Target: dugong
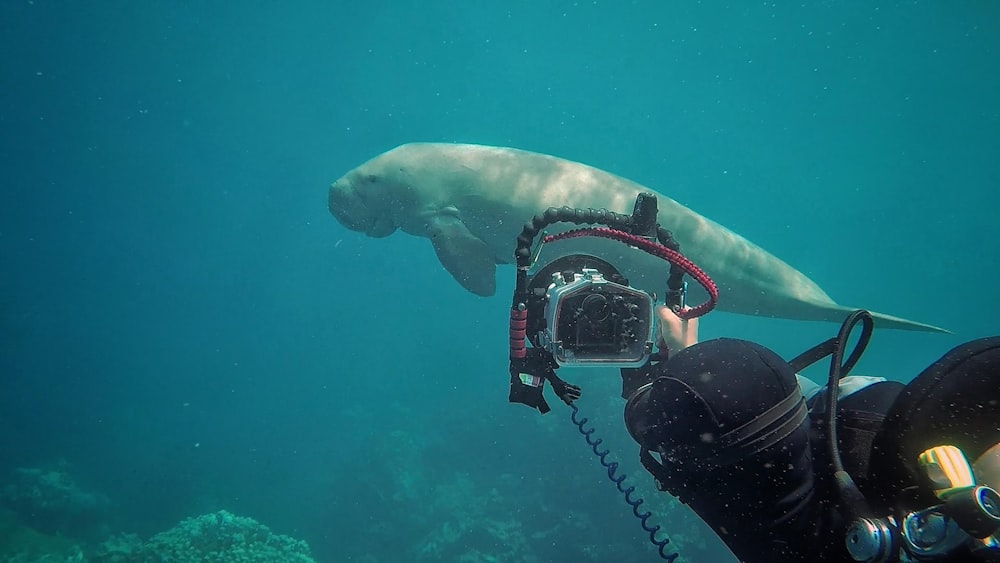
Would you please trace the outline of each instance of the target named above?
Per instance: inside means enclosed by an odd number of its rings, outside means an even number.
[[[495,293],[496,264],[513,263],[514,240],[526,222],[549,207],[603,208],[630,215],[638,193],[648,191],[658,198],[658,223],[672,232],[683,254],[704,270],[720,288],[717,309],[734,313],[800,320],[840,322],[855,308],[839,305],[805,275],[748,240],[659,193],[634,182],[590,166],[551,156],[512,148],[450,143],[407,143],[382,154],[343,175],[330,186],[328,196],[329,211],[347,228],[375,237],[385,237],[398,230],[430,240],[441,264],[468,291],[485,297]],[[562,255],[581,252],[599,255],[618,267],[634,287],[663,295],[668,263],[617,242],[588,238],[578,238],[546,244],[540,258],[543,263]],[[873,312],[878,327],[947,333],[939,327]],[[550,233],[578,227],[559,224]],[[699,302],[693,293],[689,303]]]

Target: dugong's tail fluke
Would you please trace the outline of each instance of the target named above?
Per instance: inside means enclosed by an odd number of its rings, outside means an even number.
[[[951,334],[951,331],[932,325],[880,313],[871,312],[876,328],[887,328],[905,330],[940,333]]]
[[[849,314],[862,308],[845,306],[832,302],[810,303],[800,302],[795,309],[784,309],[778,314],[769,315],[775,317],[795,320],[818,321],[841,323],[846,319]],[[886,314],[880,313],[865,309],[872,315],[875,328],[951,334],[949,330],[933,325]]]
[[[894,316],[876,312],[866,309],[871,314],[876,328],[906,330],[913,331],[951,334],[951,331],[932,325]],[[842,322],[850,313],[859,309],[855,307],[848,307],[837,304],[831,306],[826,304],[823,308],[827,311],[823,320],[834,322]]]

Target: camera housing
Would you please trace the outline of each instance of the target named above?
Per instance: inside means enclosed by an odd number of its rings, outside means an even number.
[[[535,289],[534,294],[538,299],[534,304],[535,322],[531,323],[533,344],[547,349],[559,366],[585,366],[636,367],[645,364],[653,348],[652,336],[654,327],[653,317],[654,305],[652,297],[645,292],[628,286],[628,282],[609,264],[593,257],[579,255],[562,259],[566,266],[575,266],[565,270],[554,271],[561,261],[554,263],[537,274],[532,285]],[[547,277],[551,280],[543,292],[538,279]]]

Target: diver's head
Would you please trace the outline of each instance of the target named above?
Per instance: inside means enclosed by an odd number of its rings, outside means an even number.
[[[654,381],[633,393],[626,406],[625,419],[629,432],[642,448],[640,458],[659,486],[690,506],[708,525],[717,530],[753,529],[740,535],[727,535],[722,538],[733,549],[762,552],[779,557],[778,553],[808,552],[808,538],[796,536],[798,530],[808,528],[810,513],[818,497],[811,493],[814,478],[807,410],[792,367],[773,352],[752,342],[733,339],[718,339],[695,344],[656,366],[658,373]],[[794,547],[782,542],[790,535],[797,537]]]
[[[771,350],[749,341],[723,338],[703,342],[684,349],[662,365],[655,381],[634,394],[626,408],[626,426],[635,440],[652,451],[686,449],[703,449],[717,443],[723,436],[743,426],[798,391],[795,374],[791,366]]]
[[[660,364],[656,379],[632,394],[625,408],[626,428],[643,449],[659,455],[662,472],[650,470],[664,488],[695,505],[714,505],[724,497],[740,496],[749,504],[763,507],[783,504],[781,498],[793,495],[786,486],[811,472],[807,411],[794,371],[790,365],[769,349],[748,341],[733,339],[716,339],[693,345]],[[757,483],[750,490],[746,489],[747,483]]]

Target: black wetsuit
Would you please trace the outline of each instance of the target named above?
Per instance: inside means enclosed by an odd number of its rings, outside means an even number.
[[[632,392],[625,414],[630,433],[641,445],[641,459],[661,487],[689,505],[718,534],[740,561],[747,563],[793,561],[852,561],[844,544],[846,513],[833,488],[820,402],[804,403],[792,366],[766,348],[743,340],[721,339],[699,343],[646,370],[648,386]],[[972,341],[949,352],[905,386],[894,382],[877,383],[848,396],[839,403],[838,436],[844,467],[854,478],[875,511],[887,511],[900,490],[920,483],[917,455],[929,447],[946,444],[957,445],[972,461],[1000,440],[1000,337]]]

